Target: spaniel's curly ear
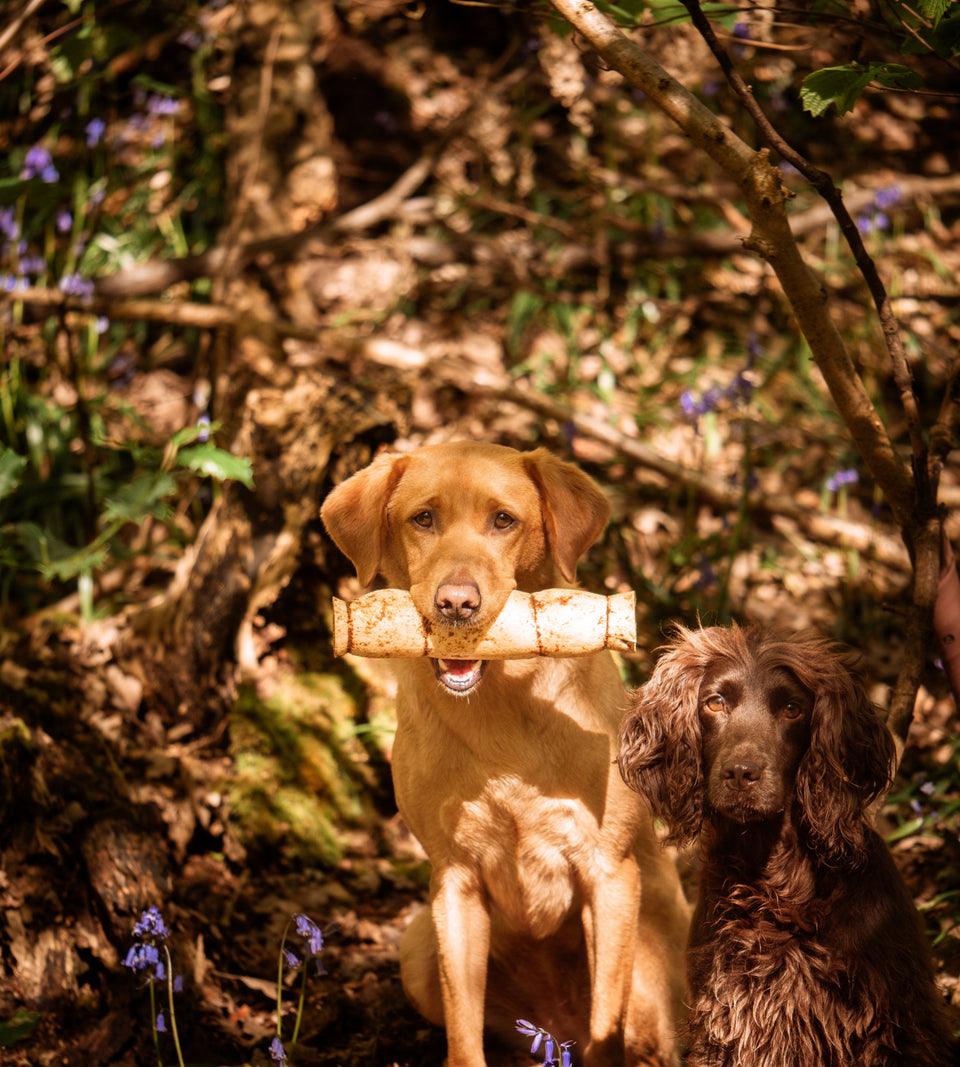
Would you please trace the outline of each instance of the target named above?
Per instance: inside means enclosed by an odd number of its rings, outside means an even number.
[[[858,866],[865,856],[866,809],[889,789],[894,770],[895,748],[890,732],[871,702],[856,665],[857,657],[829,648],[815,656],[817,671],[809,748],[797,772],[797,794],[803,824],[813,844],[828,864]]]
[[[644,797],[654,814],[664,819],[669,829],[668,841],[680,845],[699,834],[703,817],[703,782],[700,726],[698,712],[699,686],[708,660],[697,640],[698,635],[682,629],[678,638],[659,660],[649,680],[633,694],[631,707],[621,726],[618,765],[624,781]]]

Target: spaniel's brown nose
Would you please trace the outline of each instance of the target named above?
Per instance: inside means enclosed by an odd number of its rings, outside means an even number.
[[[733,783],[739,789],[758,781],[762,773],[762,768],[758,763],[742,761],[726,768],[723,773],[724,779]]]
[[[444,618],[452,620],[468,620],[479,610],[481,598],[479,589],[475,582],[464,582],[462,583],[445,583],[439,586],[436,593],[435,603],[440,613]]]

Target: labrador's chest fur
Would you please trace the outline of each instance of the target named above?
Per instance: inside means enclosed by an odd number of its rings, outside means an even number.
[[[478,876],[488,897],[507,928],[538,938],[552,936],[580,903],[579,886],[589,883],[608,856],[623,855],[624,842],[637,833],[636,799],[626,793],[623,808],[609,803],[609,789],[623,789],[612,761],[614,722],[584,715],[588,688],[618,685],[612,663],[541,662],[531,669],[513,664],[491,664],[478,696],[469,700],[438,700],[435,690],[424,690],[423,670],[401,669],[398,699],[398,731],[393,760],[394,781],[399,808],[433,862],[465,866]],[[616,715],[616,701],[608,701],[611,717]]]

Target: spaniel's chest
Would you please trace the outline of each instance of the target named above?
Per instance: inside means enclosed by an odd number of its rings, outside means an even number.
[[[691,1063],[699,1067],[798,1067],[833,1065],[838,1049],[850,1057],[843,1063],[856,1063],[865,1046],[859,1005],[867,991],[859,989],[855,965],[839,959],[809,930],[794,928],[787,923],[766,920],[761,914],[736,918],[716,915],[707,937],[691,948],[688,960],[693,998],[690,1020]]]

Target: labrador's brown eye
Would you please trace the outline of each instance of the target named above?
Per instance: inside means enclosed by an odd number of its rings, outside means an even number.
[[[723,712],[726,709],[727,703],[724,697],[721,694],[717,693],[709,696],[704,700],[702,706],[704,710],[716,714]]]
[[[417,526],[422,529],[430,529],[433,525],[433,514],[428,510],[424,510],[412,516],[411,521]]]
[[[499,530],[505,530],[515,525],[517,520],[513,518],[510,514],[504,511],[498,511],[494,518],[494,527]]]

